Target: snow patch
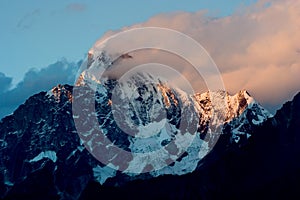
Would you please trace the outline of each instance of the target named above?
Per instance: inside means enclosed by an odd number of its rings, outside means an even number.
[[[108,166],[100,167],[98,164],[97,166],[93,168],[93,174],[95,179],[102,185],[107,179],[115,176],[116,174],[116,170]]]
[[[162,169],[151,172],[151,175],[156,177],[157,176],[168,174],[177,175],[181,175],[189,173],[194,171],[196,168],[200,160],[207,154],[209,150],[207,142],[201,140],[199,135],[198,135],[194,137],[194,139],[191,144],[187,149],[186,152],[188,155],[182,158],[181,161],[175,161],[173,165],[170,165],[163,168]]]
[[[81,152],[86,148],[83,146],[78,146],[77,149]]]
[[[261,116],[262,115],[257,115],[258,119],[259,120],[252,119],[252,123],[256,125],[260,124],[261,123],[265,120],[265,117]]]
[[[50,90],[48,90],[45,96],[47,96],[49,98],[53,96],[53,94],[52,89]]]
[[[74,149],[66,159],[67,160],[71,158],[71,157],[75,155],[75,154],[78,149],[75,149],[75,151]]]
[[[145,138],[153,136],[159,133],[160,131],[164,126],[166,122],[166,119],[162,119],[161,121],[157,122],[154,121],[154,122],[144,125],[139,126],[137,127],[139,131],[137,135],[135,136],[138,137]]]
[[[257,104],[253,97],[252,98],[246,90],[243,90],[239,93],[243,93],[244,98],[246,99],[247,103],[248,107],[247,105],[248,108],[252,108],[254,104]]]
[[[236,144],[237,143],[238,143],[240,139],[240,136],[236,135],[234,135],[233,138]]]
[[[13,186],[15,184],[9,181],[5,181],[4,184],[8,186]]]
[[[46,152],[42,152],[28,162],[36,162],[42,160],[44,158],[48,158],[54,162],[58,161],[57,160],[56,152],[52,151],[44,151]]]

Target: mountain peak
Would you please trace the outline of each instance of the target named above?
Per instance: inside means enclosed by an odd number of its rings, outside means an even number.
[[[52,97],[58,102],[62,101],[61,100],[61,98],[67,98],[69,102],[72,102],[72,91],[73,87],[67,84],[63,85],[62,84],[58,84],[58,85],[54,87],[50,90],[48,91],[46,95],[50,96],[48,97]]]
[[[237,92],[238,93],[243,94],[249,96],[251,96],[248,90],[246,89],[242,89]]]

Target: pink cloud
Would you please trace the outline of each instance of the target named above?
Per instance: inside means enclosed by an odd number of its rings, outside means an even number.
[[[263,0],[250,7],[242,8],[234,14],[226,17],[213,19],[205,16],[205,12],[201,11],[193,13],[180,12],[169,14],[164,14],[155,16],[143,23],[124,28],[155,26],[174,29],[190,36],[200,43],[208,52],[216,63],[222,74],[226,89],[231,93],[235,93],[242,89],[250,90],[250,93],[263,104],[273,105],[276,106],[291,98],[294,94],[300,90],[300,56],[299,52],[300,46],[300,1],[287,0],[285,1],[278,0],[270,1]],[[183,69],[182,72],[186,77],[193,77],[193,73],[188,70]],[[197,86],[197,80],[191,78]],[[113,32],[109,32],[105,37],[109,36]]]

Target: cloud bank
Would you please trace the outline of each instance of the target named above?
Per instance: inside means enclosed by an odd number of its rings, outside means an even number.
[[[124,28],[124,30],[134,27],[147,27],[151,26],[169,28],[182,32],[190,36],[201,44],[208,52],[219,68],[222,74],[226,89],[231,93],[235,93],[242,89],[247,89],[258,101],[271,110],[277,109],[282,103],[292,98],[300,89],[300,79],[299,81],[300,70],[300,1],[289,0],[283,1],[279,0],[271,1],[262,0],[251,6],[241,8],[233,15],[221,18],[213,18],[206,16],[204,11],[192,13],[181,12],[169,14],[163,14],[155,16],[143,23]],[[113,33],[109,32],[103,37],[105,38]],[[192,76],[192,73],[184,72],[188,76]]]
[[[7,77],[2,73],[0,73],[0,119],[9,114],[13,112],[20,104],[24,103],[27,98],[36,93],[43,91],[47,91],[58,84],[74,84],[76,74],[79,68],[81,62],[75,63],[69,62],[63,59],[52,64],[47,67],[40,70],[31,69],[25,74],[24,78],[14,89],[8,90],[11,85],[12,78]]]

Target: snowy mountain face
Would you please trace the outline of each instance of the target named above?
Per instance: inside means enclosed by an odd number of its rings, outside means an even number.
[[[214,139],[218,134],[222,135],[218,141],[225,144],[222,151],[226,152],[226,148],[247,146],[252,137],[257,138],[257,127],[271,116],[267,111],[263,108],[245,91],[241,91],[233,96],[221,91],[209,93],[197,94],[189,96],[178,89],[168,87],[165,83],[154,79],[148,74],[139,74],[125,83],[119,83],[115,80],[108,79],[103,82],[97,84],[97,92],[90,90],[83,84],[79,84],[76,88],[86,88],[79,91],[92,92],[95,98],[95,114],[99,126],[106,137],[118,147],[132,153],[132,157],[127,157],[128,165],[121,165],[120,171],[116,170],[117,164],[112,158],[111,164],[99,162],[91,153],[88,145],[92,145],[94,140],[86,140],[78,135],[74,121],[81,118],[72,111],[72,104],[77,96],[73,95],[74,91],[72,86],[64,85],[58,85],[48,92],[42,92],[31,97],[12,114],[2,120],[0,126],[1,137],[0,142],[0,176],[2,197],[36,197],[30,195],[42,195],[52,198],[77,199],[86,188],[90,188],[89,183],[93,180],[101,185],[115,186],[136,180],[151,180],[155,177],[159,180],[166,175],[180,175],[184,177],[190,173],[197,173],[211,161],[202,158],[211,150],[209,145],[215,143]],[[139,159],[134,153],[152,152],[158,149],[166,149],[169,155],[160,154],[165,159],[173,159],[165,166],[155,165],[155,159],[161,159],[162,157],[153,157],[148,161],[153,163],[154,170]],[[212,121],[211,99],[214,94],[225,98],[225,106],[221,109],[224,113],[223,122],[217,121]],[[185,135],[187,139],[192,138],[187,146],[178,147],[180,143],[171,142],[179,138],[178,134]],[[108,153],[111,149],[108,144],[102,152]],[[279,124],[281,118],[272,120],[272,124]],[[148,173],[132,173],[133,169],[139,171]],[[147,79],[152,81],[144,83]],[[280,113],[287,113],[291,111],[285,111]],[[145,164],[139,166],[140,162]],[[45,184],[40,184],[41,180]]]
[[[42,92],[31,97],[11,115],[3,119],[0,124],[0,191],[1,197],[33,197],[43,195],[53,198],[72,199],[77,199],[91,181],[95,181],[102,185],[117,186],[137,179],[146,180],[167,175],[182,175],[194,172],[204,164],[203,159],[214,147],[220,136],[225,135],[227,139],[222,142],[229,146],[244,146],[257,126],[272,116],[250,96],[247,91],[242,91],[232,96],[224,91],[212,91],[201,94],[189,95],[180,89],[170,87],[163,81],[146,73],[135,74],[124,81],[120,81],[106,77],[99,81],[95,75],[95,71],[84,71],[80,76],[75,87],[67,85],[59,85],[47,92]],[[109,66],[112,61],[103,54],[95,60],[90,54],[88,63],[90,70],[94,64],[99,68]],[[45,181],[46,185],[40,184],[41,180]]]
[[[172,88],[157,80],[146,83],[141,80],[152,79],[148,74],[140,74],[123,85],[114,80],[107,80],[103,83],[97,85],[98,89],[95,95],[95,108],[98,124],[107,138],[120,148],[132,153],[132,157],[128,158],[128,165],[120,171],[116,170],[116,161],[107,166],[98,161],[89,151],[87,144],[93,145],[93,141],[83,140],[78,135],[73,120],[79,119],[72,113],[73,91],[73,87],[66,85],[59,85],[48,92],[42,92],[31,97],[11,115],[3,119],[0,126],[1,131],[0,146],[1,161],[0,165],[1,195],[18,194],[24,195],[34,193],[38,191],[52,197],[69,198],[75,199],[79,197],[81,191],[85,188],[89,181],[94,180],[102,184],[118,184],[127,180],[142,179],[169,174],[183,175],[194,171],[201,160],[210,150],[209,143],[214,134],[223,134],[221,133],[213,133],[209,127],[211,116],[209,93],[199,94],[188,96],[182,91]],[[268,117],[268,113],[248,95],[246,91],[242,91],[234,96],[226,95],[227,104],[223,131],[227,133],[233,132],[229,143],[240,143],[244,139],[248,138],[252,126],[256,125]],[[147,168],[145,162],[141,162],[142,157],[134,156],[138,153],[152,152],[158,149],[166,149],[167,154],[161,154],[151,157],[148,162],[154,163],[151,167],[157,167],[156,170],[148,170],[147,176],[137,173],[132,173],[133,169],[144,173]],[[163,159],[169,159],[169,165],[163,166],[155,165],[156,160]],[[47,181],[51,190],[39,184],[41,176]],[[181,139],[189,140],[186,146],[179,146]],[[108,146],[104,152],[111,150]]]
[[[88,69],[80,75],[75,90],[73,112],[75,124],[79,126],[78,131],[84,144],[94,157],[103,163],[130,176],[144,172],[148,172],[154,177],[167,174],[180,175],[189,173],[195,170],[201,159],[211,151],[218,140],[219,136],[225,132],[231,134],[231,143],[238,143],[245,142],[251,135],[252,127],[265,121],[271,115],[263,108],[245,91],[241,91],[232,97],[224,91],[212,91],[201,94],[190,95],[177,88],[172,88],[159,78],[147,73],[137,73],[124,80],[120,81],[103,76],[99,81],[97,77],[113,63],[103,52],[95,59],[91,53],[89,56]],[[115,153],[110,157],[102,156],[108,154],[112,149]]]

